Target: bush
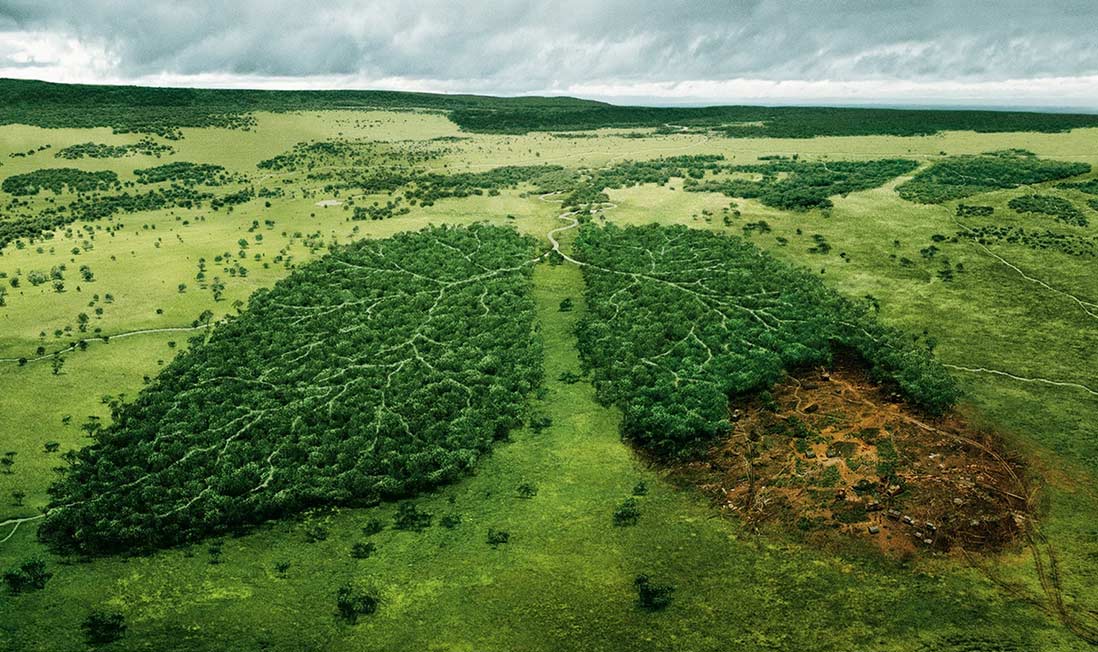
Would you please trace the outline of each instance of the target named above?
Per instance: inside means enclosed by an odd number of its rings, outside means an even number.
[[[337,609],[340,617],[351,624],[355,624],[360,616],[373,614],[377,611],[380,602],[377,596],[371,592],[350,584],[344,584],[337,590],[336,599]]]
[[[19,566],[8,569],[3,576],[4,581],[13,595],[28,591],[43,589],[48,580],[52,577],[52,573],[48,572],[44,560],[34,558],[22,562]]]
[[[637,603],[640,608],[648,612],[662,611],[670,605],[675,588],[671,585],[652,582],[647,575],[642,574],[635,577],[634,584],[638,593]]]
[[[493,528],[489,528],[487,536],[487,543],[494,548],[498,547],[500,545],[508,543],[510,539],[510,535],[508,531],[501,530],[497,530]]]
[[[376,549],[376,544],[372,542],[357,542],[352,545],[350,556],[355,559],[365,559],[370,557]]]
[[[626,499],[623,503],[616,508],[613,514],[613,521],[614,525],[620,527],[636,525],[640,517],[639,505],[636,499],[631,497]]]
[[[81,626],[86,642],[93,646],[107,644],[119,640],[125,634],[127,627],[123,614],[117,611],[95,610],[84,620]]]
[[[394,519],[394,525],[395,529],[405,531],[421,531],[431,526],[432,516],[430,513],[419,511],[417,505],[411,502],[399,503]]]

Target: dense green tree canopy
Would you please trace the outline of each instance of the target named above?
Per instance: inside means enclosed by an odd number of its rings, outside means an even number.
[[[131,404],[115,403],[112,426],[88,428],[96,443],[84,449],[51,490],[52,508],[39,533],[57,547],[97,553],[175,544],[292,513],[312,505],[359,504],[410,494],[449,481],[468,471],[493,442],[519,423],[524,396],[541,381],[541,346],[534,327],[529,275],[535,258],[532,240],[505,228],[477,225],[467,228],[434,228],[340,248],[253,297],[243,314],[218,326],[210,337],[176,358]]]
[[[900,196],[910,201],[930,204],[965,198],[980,193],[1067,178],[1089,172],[1091,168],[1090,164],[1041,159],[1032,153],[1024,150],[1013,149],[993,152],[977,156],[967,155],[950,157],[937,161],[915,175],[912,179],[897,187]]]
[[[679,227],[652,226],[623,228],[611,225],[582,227],[576,245],[577,257],[584,265],[588,310],[577,328],[582,363],[592,372],[600,401],[620,406],[624,413],[622,433],[662,455],[688,454],[726,429],[729,397],[766,388],[792,367],[828,362],[834,346],[847,347],[864,356],[879,379],[894,383],[914,402],[935,413],[947,409],[959,394],[953,380],[925,349],[912,347],[910,338],[877,323],[865,306],[843,299],[814,276],[770,257],[743,239]]]

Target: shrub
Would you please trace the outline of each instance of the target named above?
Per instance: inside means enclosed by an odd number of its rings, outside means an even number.
[[[337,589],[336,598],[337,610],[341,618],[351,624],[355,624],[360,616],[373,614],[377,611],[380,601],[374,593],[350,584],[344,584]]]
[[[639,505],[636,499],[631,497],[627,499],[614,510],[613,517],[613,521],[614,525],[620,527],[636,525],[640,517],[640,512]]]
[[[647,575],[642,574],[635,577],[634,584],[638,593],[637,603],[640,608],[648,612],[662,611],[670,605],[673,593],[675,589],[673,585],[652,582]]]
[[[92,646],[109,644],[123,637],[127,629],[123,613],[115,611],[93,610],[81,625],[86,642]]]

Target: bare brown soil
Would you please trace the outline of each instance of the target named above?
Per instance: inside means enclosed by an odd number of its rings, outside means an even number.
[[[700,487],[720,505],[758,528],[775,527],[801,531],[810,541],[841,541],[843,537],[857,537],[891,556],[901,556],[921,550],[987,551],[1000,549],[1023,535],[1033,502],[1020,461],[1009,456],[994,435],[972,431],[957,414],[931,419],[915,412],[871,380],[865,369],[852,360],[838,360],[831,370],[813,369],[792,375],[766,395],[732,407],[732,432],[701,460],[676,467],[672,475]]]

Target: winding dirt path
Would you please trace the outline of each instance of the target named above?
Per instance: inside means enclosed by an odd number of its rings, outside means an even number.
[[[133,330],[112,335],[98,336],[80,341],[90,344],[97,342],[104,343],[117,339],[122,339],[139,335],[174,332],[190,332],[209,328],[221,322],[209,322],[198,326],[184,327],[169,327]],[[39,361],[76,350],[80,344],[75,343],[54,352],[32,357],[0,357],[0,363],[16,363],[24,359],[27,363]]]

